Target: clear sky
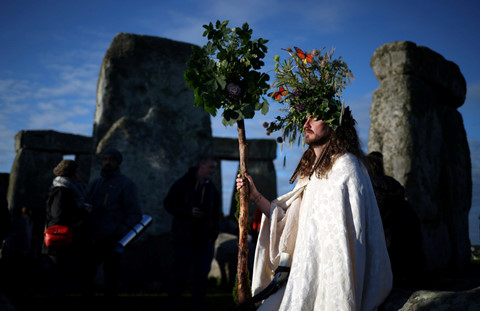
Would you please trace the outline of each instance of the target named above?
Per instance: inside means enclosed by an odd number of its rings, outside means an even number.
[[[369,65],[371,56],[378,47],[388,42],[406,40],[431,49],[458,65],[467,82],[467,100],[459,110],[463,116],[471,153],[474,186],[472,210],[470,214],[470,235],[473,243],[480,244],[479,222],[480,206],[480,67],[478,56],[480,49],[480,0],[408,0],[396,1],[312,0],[300,1],[246,0],[240,1],[218,0],[204,0],[108,1],[102,0],[64,1],[1,0],[0,8],[0,172],[9,172],[15,155],[14,136],[19,130],[50,130],[92,136],[98,74],[103,57],[113,38],[119,32],[157,36],[200,45],[205,43],[202,25],[219,20],[230,20],[230,27],[240,26],[246,21],[253,30],[253,37],[268,39],[268,51],[264,72],[273,70],[273,55],[282,53],[282,48],[298,46],[306,50],[323,47],[336,49],[335,55],[343,57],[354,73],[356,79],[345,89],[344,98],[359,123],[358,128],[363,146],[367,146],[369,123],[369,109],[373,92],[379,85]],[[299,158],[300,150],[285,147],[278,151],[276,165],[280,195],[291,188],[287,181]],[[270,113],[265,116],[260,114],[246,123],[247,138],[267,138],[261,124],[265,121],[271,121],[279,108],[272,104]],[[219,117],[212,119],[212,129],[215,136],[237,137],[236,127],[224,128]],[[224,189],[233,188],[231,179],[225,183]]]

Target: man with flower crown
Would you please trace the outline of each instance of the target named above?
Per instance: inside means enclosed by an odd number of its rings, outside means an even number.
[[[237,176],[237,190],[248,183],[250,191],[249,198],[263,213],[256,251],[252,280],[253,298],[260,297],[261,304],[258,310],[376,310],[389,294],[392,287],[392,273],[384,236],[381,219],[371,182],[367,171],[351,111],[340,100],[342,90],[352,75],[345,62],[340,59],[332,59],[333,51],[327,53],[317,50],[307,53],[296,47],[286,50],[291,57],[281,65],[276,55],[276,78],[273,86],[279,90],[270,94],[278,103],[286,105],[286,115],[269,124],[267,132],[283,129],[283,139],[292,141],[298,139],[308,145],[290,181],[297,181],[292,191],[270,202],[257,190],[250,175]]]

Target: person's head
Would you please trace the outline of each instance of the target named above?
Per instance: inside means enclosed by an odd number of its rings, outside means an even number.
[[[197,175],[198,179],[203,181],[204,180],[212,178],[216,171],[217,165],[217,163],[213,157],[204,157],[199,160]]]
[[[285,49],[291,57],[281,63],[279,56],[275,56],[276,76],[272,84],[279,90],[268,94],[279,103],[289,106],[285,109],[286,115],[276,117],[274,122],[266,125],[267,134],[277,130],[283,130],[283,141],[304,140],[309,146],[292,177],[291,181],[298,177],[310,177],[315,171],[318,177],[325,176],[331,168],[336,158],[346,152],[351,152],[356,155],[360,155],[361,151],[359,147],[358,136],[354,127],[355,121],[352,117],[349,107],[345,107],[342,97],[343,90],[353,77],[353,74],[341,57],[333,58],[334,50],[314,49],[308,53],[297,47]],[[301,132],[304,136],[296,135]],[[304,56],[308,54],[308,59]]]
[[[369,153],[366,158],[367,159],[368,169],[371,175],[374,176],[378,176],[385,175],[384,171],[383,160],[383,155],[379,152],[375,151]]]
[[[21,209],[21,213],[24,218],[31,217],[33,213],[32,209],[26,206],[23,206]]]
[[[327,123],[320,119],[312,117],[308,117],[305,122],[303,127],[304,129],[305,143],[312,147],[322,146],[326,144],[329,140],[332,132],[332,128]]]
[[[362,161],[364,160],[364,156],[360,146],[358,135],[355,126],[356,122],[353,117],[349,108],[347,106],[342,115],[342,123],[334,129],[322,120],[308,118],[304,126],[305,132],[305,141],[309,144],[309,148],[305,151],[295,171],[290,180],[292,184],[297,177],[309,177],[315,173],[319,177],[325,177],[332,167],[336,159],[340,156],[348,152],[352,153]],[[314,148],[320,144],[324,147],[320,156],[316,156]]]
[[[65,160],[60,161],[57,165],[53,170],[53,173],[57,176],[73,178],[77,178],[78,177],[78,173],[79,165],[73,160],[67,159],[63,159]]]
[[[122,162],[123,158],[122,155],[117,149],[113,148],[108,148],[102,152],[102,170],[105,171],[113,171],[117,170]]]

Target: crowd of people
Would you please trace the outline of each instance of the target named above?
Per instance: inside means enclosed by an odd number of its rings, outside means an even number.
[[[24,290],[25,284],[7,284],[3,282],[25,282],[30,279],[21,277],[20,272],[30,269],[32,264],[40,262],[41,282],[50,307],[62,307],[63,298],[70,290],[75,290],[82,294],[85,308],[93,308],[95,289],[94,281],[101,263],[103,263],[105,290],[104,294],[106,309],[110,309],[117,304],[119,280],[118,279],[120,263],[122,254],[115,249],[115,244],[141,220],[142,214],[137,195],[136,185],[127,177],[121,173],[122,154],[114,148],[108,148],[102,154],[101,176],[87,184],[80,175],[80,167],[76,161],[67,159],[61,160],[53,170],[55,176],[49,189],[43,231],[61,226],[71,232],[71,236],[62,244],[47,244],[42,235],[40,259],[31,257],[37,253],[31,249],[35,241],[32,228],[31,210],[22,207],[22,215],[13,215],[2,205],[2,212],[6,209],[8,218],[5,228],[2,224],[2,236],[5,240],[2,250],[2,271],[6,277],[2,283],[2,291],[7,292]],[[21,243],[31,244],[26,246]]]

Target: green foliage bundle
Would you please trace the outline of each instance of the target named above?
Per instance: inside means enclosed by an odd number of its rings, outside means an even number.
[[[303,125],[309,116],[326,121],[334,131],[341,124],[344,111],[344,107],[341,98],[342,91],[354,76],[345,62],[341,58],[333,59],[334,50],[327,51],[315,49],[308,53],[295,46],[295,51],[290,48],[285,49],[291,57],[281,63],[278,55],[274,56],[276,77],[272,86],[277,90],[268,95],[284,106],[280,109],[285,115],[276,117],[275,121],[265,125],[268,134],[274,131],[283,130],[283,139],[292,142],[298,138],[299,144],[302,139],[298,134],[303,132]]]
[[[216,24],[202,25],[205,29],[203,36],[208,38],[207,44],[202,47],[194,46],[191,58],[187,64],[188,68],[184,73],[184,77],[188,86],[193,89],[195,97],[194,104],[201,107],[215,117],[218,109],[223,109],[222,122],[225,126],[232,125],[240,120],[252,118],[259,109],[265,115],[268,111],[268,103],[265,99],[260,103],[262,95],[266,94],[269,88],[268,82],[269,76],[258,71],[264,64],[263,59],[268,49],[265,44],[269,41],[261,38],[252,41],[252,31],[246,22],[242,27],[231,28],[227,27],[229,20],[221,22],[217,20]]]

